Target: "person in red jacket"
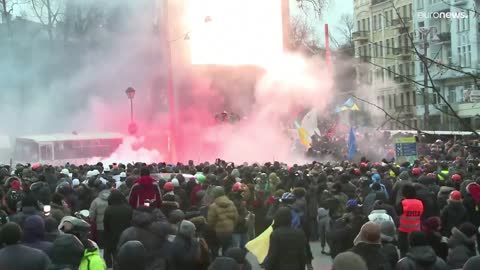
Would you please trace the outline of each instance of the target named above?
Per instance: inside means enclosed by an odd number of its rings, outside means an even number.
[[[162,198],[159,186],[157,184],[155,179],[151,177],[149,169],[145,167],[141,169],[140,178],[135,180],[130,192],[129,197],[129,203],[132,208],[135,209],[148,203],[148,206],[154,206],[158,209],[160,207],[162,202]]]

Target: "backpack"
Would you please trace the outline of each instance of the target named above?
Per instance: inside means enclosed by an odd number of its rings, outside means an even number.
[[[297,210],[292,209],[291,212],[292,217],[292,221],[291,224],[292,228],[297,229],[301,229],[302,227],[302,221],[303,213],[299,212],[295,211]]]

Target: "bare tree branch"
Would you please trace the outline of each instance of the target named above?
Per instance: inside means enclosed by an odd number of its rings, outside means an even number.
[[[353,48],[354,44],[352,35],[354,30],[354,22],[352,14],[344,13],[346,14],[342,14],[339,20],[339,24],[340,26],[336,28],[341,32],[342,36],[346,41],[349,46]]]
[[[307,15],[311,9],[314,13],[316,18],[318,19],[322,18],[327,7],[329,3],[329,0],[296,0],[299,8]]]

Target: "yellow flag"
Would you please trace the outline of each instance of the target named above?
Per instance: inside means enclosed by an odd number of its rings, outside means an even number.
[[[271,226],[270,226],[261,234],[257,237],[246,244],[246,249],[252,253],[257,259],[261,265],[264,261],[268,253],[270,240],[270,236],[273,231],[273,227]]]

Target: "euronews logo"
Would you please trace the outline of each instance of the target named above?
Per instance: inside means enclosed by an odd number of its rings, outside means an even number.
[[[461,11],[459,12],[419,12],[417,13],[417,17],[421,19],[432,19],[430,18],[439,19],[463,19],[468,18],[468,13]]]

